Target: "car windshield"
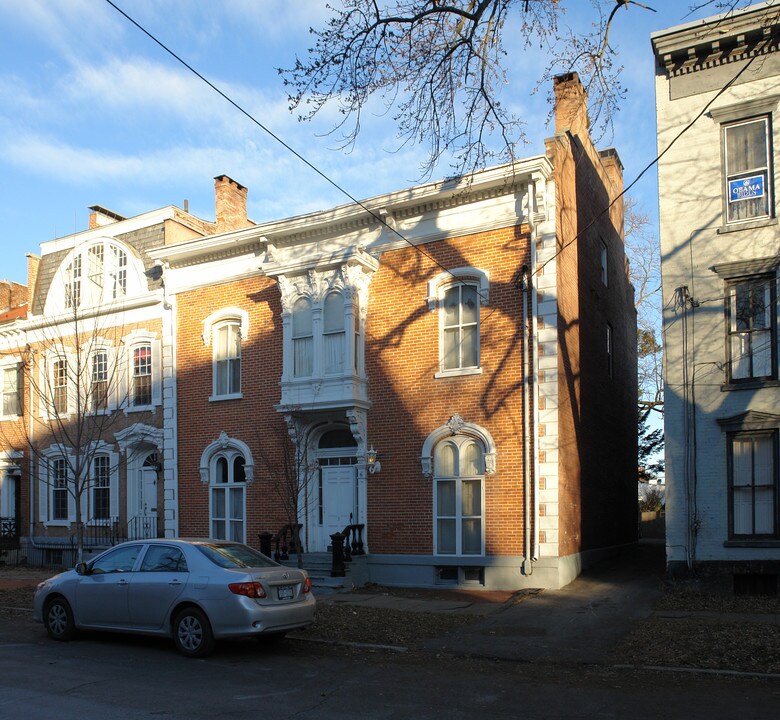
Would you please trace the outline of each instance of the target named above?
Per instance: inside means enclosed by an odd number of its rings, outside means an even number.
[[[223,568],[246,568],[276,566],[275,562],[263,554],[243,544],[218,544],[200,543],[196,545],[197,549],[217,565]]]

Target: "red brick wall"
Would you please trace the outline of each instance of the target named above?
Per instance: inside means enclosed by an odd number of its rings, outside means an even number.
[[[555,158],[560,252],[558,260],[560,436],[559,449],[560,555],[566,555],[583,550],[629,542],[636,539],[637,397],[636,364],[636,318],[633,306],[633,291],[625,274],[621,202],[602,214],[623,186],[610,184],[610,176],[589,139],[566,135],[560,137],[549,148]],[[606,344],[607,323],[613,330],[613,375],[608,372]],[[600,255],[603,241],[608,250],[608,285],[602,283]]]
[[[179,462],[179,531],[182,536],[209,536],[209,489],[199,479],[199,464],[203,450],[223,432],[246,443],[251,449],[255,463],[255,479],[247,488],[247,510],[246,525],[247,541],[256,546],[258,533],[262,531],[276,532],[287,520],[278,500],[278,484],[269,468],[281,468],[282,460],[279,448],[289,442],[283,418],[273,409],[280,399],[279,381],[282,373],[282,347],[281,308],[278,288],[274,280],[259,277],[182,293],[178,296],[177,359]],[[242,340],[241,373],[243,399],[209,402],[212,391],[212,346],[203,343],[204,320],[215,311],[229,307],[237,307],[248,311],[248,337]]]
[[[427,309],[427,281],[442,271],[441,267],[412,248],[384,253],[370,289],[366,350],[371,401],[368,439],[381,451],[382,473],[368,478],[368,529],[371,551],[385,553],[432,553],[432,479],[421,474],[420,455],[426,437],[456,414],[489,430],[497,446],[497,473],[485,477],[486,554],[519,554],[522,550],[523,493],[522,412],[521,296],[517,286],[519,269],[529,261],[528,236],[518,226],[498,230],[425,245],[425,252],[447,269],[471,266],[490,272],[489,305],[481,307],[481,375],[433,378],[439,367],[439,313]]]

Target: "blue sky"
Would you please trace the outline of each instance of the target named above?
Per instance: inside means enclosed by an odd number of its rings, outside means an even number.
[[[189,211],[208,220],[214,217],[213,177],[225,173],[249,188],[248,215],[259,222],[347,203],[345,198],[159,48],[103,0],[0,0],[0,278],[26,282],[26,252],[38,253],[40,242],[87,228],[88,206],[99,204],[126,216],[189,200]],[[321,0],[116,0],[116,4],[349,192],[359,199],[405,187],[419,179],[419,159],[425,151],[408,146],[399,151],[392,119],[377,112],[365,113],[359,143],[348,153],[336,149],[335,139],[323,135],[333,110],[315,124],[301,123],[288,111],[286,93],[275,67],[288,67],[311,43],[308,26],[321,25],[326,12]],[[624,162],[626,184],[655,156],[654,70],[649,33],[709,14],[688,15],[686,0],[643,0],[658,11],[620,10],[610,37],[623,65],[628,95],[616,120],[613,144]],[[527,121],[528,156],[543,153],[543,139],[551,134],[544,93],[532,94],[542,60],[536,48],[511,53],[506,97]],[[634,194],[651,217],[656,215],[655,169],[639,183]],[[591,9],[589,0],[568,0],[577,10],[567,18],[574,26],[581,25]],[[446,164],[433,177],[448,175]]]

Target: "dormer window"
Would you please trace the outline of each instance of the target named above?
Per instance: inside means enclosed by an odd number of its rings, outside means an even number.
[[[127,256],[125,251],[115,246],[101,243],[87,247],[86,252],[76,255],[66,269],[66,289],[65,296],[67,308],[77,308],[83,305],[92,306],[111,300],[123,297],[127,289]],[[83,280],[84,257],[86,257],[87,275],[85,287]]]
[[[86,307],[94,307],[123,298],[131,292],[137,293],[145,289],[142,271],[139,262],[130,287],[130,259],[127,251],[118,244],[110,240],[102,240],[76,247],[60,269],[61,294],[54,292],[52,301],[60,308],[75,309]],[[57,310],[52,306],[49,311]]]

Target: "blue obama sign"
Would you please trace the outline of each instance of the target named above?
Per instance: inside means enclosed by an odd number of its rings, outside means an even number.
[[[759,198],[764,196],[765,192],[765,179],[763,174],[728,181],[729,189],[729,202],[734,202]]]

